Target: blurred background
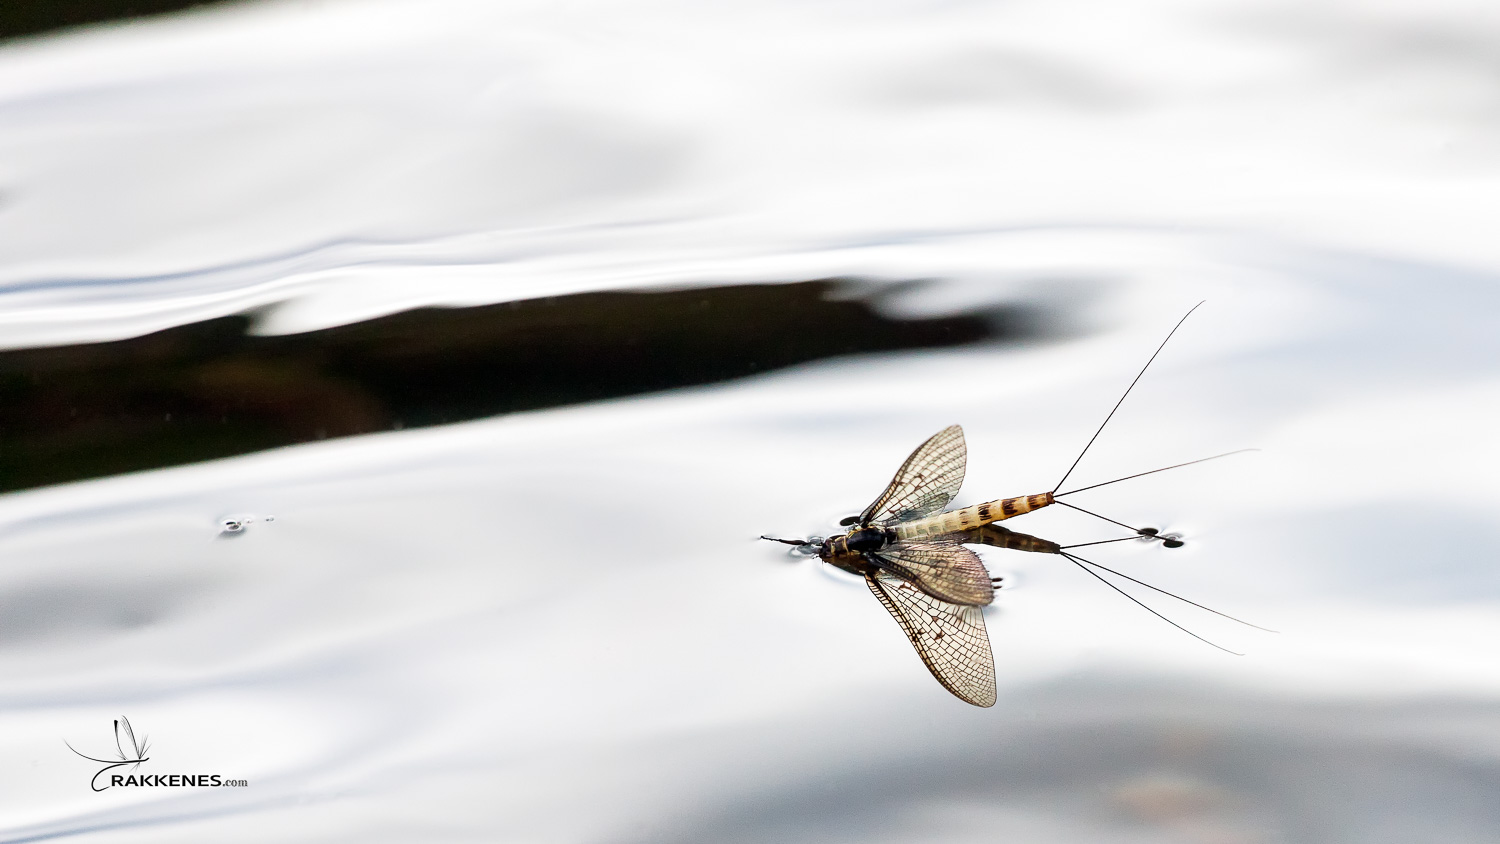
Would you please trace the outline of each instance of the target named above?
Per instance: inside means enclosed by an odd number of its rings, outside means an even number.
[[[1500,839],[1500,519],[1500,240],[1500,13],[1472,2],[1253,2],[495,3],[478,0],[273,0],[269,2],[10,4],[0,18],[0,841],[710,841],[1489,842]],[[1053,555],[979,549],[1006,586],[986,613],[1001,692],[993,709],[973,709],[938,687],[864,584],[755,537],[825,535],[875,497],[910,450],[946,424],[966,427],[970,467],[957,505],[1050,490],[1174,322],[1202,301],[1070,477],[1079,486],[1243,447],[1259,451],[1092,490],[1071,500],[1120,521],[1183,534],[1184,548],[1125,542],[1085,550],[1091,559],[1279,633],[1253,631],[1125,582],[1143,601],[1238,657],[1186,637]],[[215,773],[248,786],[89,788],[93,756],[115,758],[113,720],[125,715],[151,745],[138,774]],[[1066,544],[1113,539],[1121,528],[1052,507],[1006,524]]]

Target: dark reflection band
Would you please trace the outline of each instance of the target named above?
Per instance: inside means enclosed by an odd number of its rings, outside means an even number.
[[[248,316],[218,318],[122,341],[0,352],[0,492],[230,456],[296,443],[406,427],[425,426],[721,382],[822,359],[873,353],[1038,339],[1048,333],[1037,308],[1016,303],[935,318],[904,318],[881,313],[871,300],[890,286],[832,279],[785,284],[740,285],[665,291],[596,292],[465,308],[425,308],[295,336],[247,335]]]

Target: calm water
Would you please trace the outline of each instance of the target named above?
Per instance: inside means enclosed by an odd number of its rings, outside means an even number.
[[[1481,20],[1459,10],[1265,12],[1253,6],[1080,7],[755,4],[719,12],[658,2],[608,8],[391,2],[253,5],[0,47],[0,336],[11,406],[1,433],[0,667],[0,841],[726,841],[1479,842],[1500,839],[1500,616],[1495,425],[1500,408],[1500,258],[1488,236],[1497,171]],[[1007,585],[987,613],[1001,693],[993,710],[969,708],[939,688],[863,585],[754,537],[825,534],[871,500],[912,447],[949,423],[965,425],[971,461],[960,504],[1050,489],[1177,317],[1205,298],[1071,478],[1082,485],[1245,446],[1259,451],[1080,494],[1078,503],[1121,520],[1184,533],[1186,548],[1104,545],[1090,558],[1280,632],[1268,635],[1142,592],[1173,619],[1245,656],[1228,656],[1175,631],[1055,557],[983,550]],[[246,787],[122,787],[91,793],[89,756],[114,757],[113,720],[124,715],[151,744],[139,774],[219,774]],[[166,367],[92,345],[240,314],[230,339]],[[348,326],[415,307],[505,305],[517,313],[480,332],[465,320],[396,336]],[[236,432],[174,453],[171,408],[208,388],[247,414],[223,421]],[[1064,543],[1118,537],[1113,526],[1055,507],[1013,524]],[[816,318],[826,306],[866,327],[837,343]],[[643,290],[693,292],[634,306],[594,293]],[[37,460],[48,430],[92,438]],[[94,383],[37,363],[89,359]]]

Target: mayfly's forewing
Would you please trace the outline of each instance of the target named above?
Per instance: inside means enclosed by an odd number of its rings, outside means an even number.
[[[953,604],[933,598],[902,579],[882,573],[866,576],[868,587],[897,621],[932,674],[950,692],[967,702],[980,707],[991,707],[996,701],[996,684],[993,658],[980,607]]]
[[[902,465],[885,490],[861,515],[860,524],[893,524],[930,515],[946,508],[961,487],[964,479],[966,462],[966,447],[961,427],[955,424],[934,435],[915,450]]]
[[[976,554],[956,541],[949,539],[928,539],[924,540],[903,540],[873,553],[874,562],[882,569],[910,582],[923,592],[947,603],[981,606],[989,604],[993,598],[993,587],[989,574]]]

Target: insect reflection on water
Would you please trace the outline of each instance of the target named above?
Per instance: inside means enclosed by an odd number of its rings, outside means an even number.
[[[1134,528],[1059,500],[1066,495],[1213,458],[1204,458],[1065,492],[1057,492],[1182,321],[1177,323],[1057,485],[1045,493],[995,500],[952,511],[944,511],[961,487],[965,475],[967,451],[962,429],[955,424],[937,433],[917,448],[900,467],[885,490],[863,512],[842,522],[849,530],[841,536],[797,540],[760,537],[815,552],[822,561],[863,578],[872,593],[898,623],[931,673],[947,690],[968,703],[985,708],[997,702],[994,662],[981,608],[991,603],[1000,579],[991,577],[978,556],[964,544],[983,544],[1015,550],[1060,555],[1163,620],[1203,641],[1208,642],[1156,612],[1099,574],[1098,569],[1214,613],[1223,614],[1077,556],[1068,550],[1097,542],[1066,546],[1003,528],[993,523],[1058,503],[1132,530],[1132,535],[1103,542],[1142,539],[1180,548],[1184,541],[1151,528]]]

